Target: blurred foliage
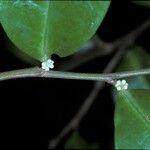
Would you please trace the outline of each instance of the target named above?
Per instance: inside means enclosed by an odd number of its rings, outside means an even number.
[[[79,135],[78,131],[74,131],[70,137],[69,138],[65,145],[65,149],[98,149],[99,147],[99,145],[97,144],[90,144],[86,141]]]
[[[140,1],[140,0],[136,1],[134,1],[134,3],[144,6],[149,7],[150,9],[150,1],[148,0],[145,1],[145,0]]]

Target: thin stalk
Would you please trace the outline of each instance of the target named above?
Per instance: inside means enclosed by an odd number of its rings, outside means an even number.
[[[36,77],[53,78],[66,79],[83,80],[88,80],[101,81],[110,82],[110,81],[119,79],[133,76],[146,75],[150,75],[150,68],[144,69],[139,70],[129,71],[114,73],[107,74],[103,73],[102,74],[98,73],[78,73],[72,72],[54,71],[50,71],[46,72],[43,70],[37,67],[33,68],[23,69],[11,71],[0,73],[0,81],[2,81],[6,80],[19,78],[32,77]]]

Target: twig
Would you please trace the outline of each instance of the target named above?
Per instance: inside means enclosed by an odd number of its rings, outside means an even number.
[[[60,70],[71,70],[81,65],[85,64],[85,63],[90,61],[101,56],[109,55],[110,54],[114,52],[118,48],[123,46],[128,47],[132,45],[137,37],[141,34],[147,29],[150,27],[150,18],[149,17],[144,23],[139,26],[134,30],[122,37],[115,41],[111,43],[105,42],[101,40],[98,36],[94,36],[94,37],[89,43],[90,46],[85,48],[87,48],[87,50],[82,53],[78,53],[75,55],[69,60],[59,63],[58,67],[55,69]],[[82,49],[81,50],[82,52]]]
[[[86,80],[101,81],[108,82],[108,83],[112,80],[134,76],[145,75],[149,75],[150,73],[150,68],[138,70],[130,71],[128,71],[116,73],[107,74],[103,73],[102,74],[96,73],[78,73],[72,72],[54,71],[50,71],[46,72],[43,70],[37,67],[33,68],[23,69],[11,71],[0,73],[0,81],[6,80],[19,78],[32,77],[37,77],[52,78],[67,79],[82,80]]]
[[[48,147],[50,148],[48,149],[52,149],[56,148],[56,147],[63,138],[65,136],[70,132],[75,129],[78,128],[79,124],[82,119],[86,114],[90,108],[98,94],[100,90],[104,87],[105,83],[106,82],[95,82],[93,90],[92,90],[82,105],[77,113],[73,118],[64,128],[59,134],[56,138],[51,140]],[[106,68],[105,68],[103,72],[106,73],[110,73],[116,65],[120,60],[122,56],[124,53],[125,49],[120,49],[116,54],[111,60],[108,64]]]
[[[93,102],[94,98],[95,99],[99,92],[99,86],[98,89],[96,85],[90,94],[84,102],[81,107],[77,113],[73,118],[63,129],[58,135],[58,136],[50,141],[48,147],[49,149],[53,149],[57,147],[61,140],[69,133],[73,130],[75,130],[78,126],[81,120],[84,116],[88,110],[91,106]],[[104,86],[104,82],[100,82],[102,83],[100,84],[101,88]]]
[[[117,45],[114,47],[118,46],[117,47],[129,45],[132,45],[138,36],[140,36],[144,31],[150,27],[150,18],[148,18],[144,23],[140,25],[134,30],[129,33],[125,36],[119,39],[114,42],[114,45]]]
[[[90,46],[83,47],[80,51],[79,49],[79,52],[75,54],[70,58],[65,60],[66,61],[57,62],[58,64],[56,68],[56,70],[71,70],[86,63],[87,62],[91,61],[92,60],[101,56],[104,56],[109,54],[113,52],[114,50],[115,49],[111,46],[113,46],[112,44],[107,42],[108,43],[103,42],[99,37],[95,35],[93,38],[91,38],[93,39],[86,44]],[[85,49],[86,47],[86,51]]]

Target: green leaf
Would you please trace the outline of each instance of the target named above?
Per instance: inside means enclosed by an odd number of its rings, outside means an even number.
[[[119,64],[115,71],[117,72],[124,71],[135,70],[139,69],[148,68],[150,67],[150,54],[146,52],[143,48],[139,47],[133,47],[129,49],[128,50],[126,54],[123,58],[121,62]],[[136,77],[131,77],[126,79],[129,85],[129,89],[150,89],[150,76],[138,76]]]
[[[97,144],[90,144],[85,141],[79,134],[77,131],[74,131],[70,138],[68,140],[65,145],[65,149],[98,149],[99,145]]]
[[[150,149],[150,90],[131,90],[127,91],[123,91],[119,92],[117,90],[115,99],[116,100],[115,117],[115,148],[118,149]]]
[[[85,44],[94,34],[102,21],[105,15],[111,1],[47,1],[25,0],[27,1],[20,0],[16,0],[8,1],[0,0],[0,20],[2,25],[8,36],[15,45],[21,50],[36,59],[42,61],[44,61],[49,58],[53,54],[57,54],[62,57],[72,54]]]

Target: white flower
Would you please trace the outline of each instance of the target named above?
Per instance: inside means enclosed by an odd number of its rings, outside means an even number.
[[[127,84],[126,80],[118,80],[115,85],[115,87],[116,87],[118,91],[123,90],[127,90],[128,88],[128,82]]]
[[[41,63],[43,64],[41,66],[43,70],[48,71],[49,71],[49,70],[54,68],[54,61],[50,59],[47,60]]]

